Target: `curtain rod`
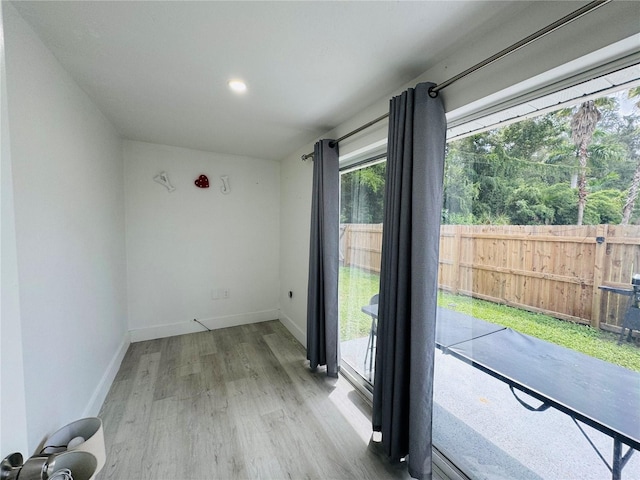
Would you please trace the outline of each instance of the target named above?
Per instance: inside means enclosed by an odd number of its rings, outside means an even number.
[[[429,93],[432,98],[437,97],[439,91],[459,80],[499,60],[545,36],[579,18],[612,1],[613,0],[595,0],[574,11],[545,27],[467,69],[455,76],[429,89]],[[349,137],[387,118],[390,115],[387,113],[363,125],[339,138],[330,144],[332,146]],[[300,156],[303,161],[314,156],[313,152]]]

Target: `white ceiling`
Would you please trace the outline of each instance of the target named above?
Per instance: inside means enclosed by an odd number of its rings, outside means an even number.
[[[118,2],[19,1],[13,4],[72,76],[125,138],[217,152],[280,160],[414,78],[453,51],[492,30],[532,2],[443,1],[397,2]],[[246,81],[249,89],[242,97],[228,90],[227,80],[237,77]]]

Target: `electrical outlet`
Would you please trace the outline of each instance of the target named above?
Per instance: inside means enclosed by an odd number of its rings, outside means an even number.
[[[223,299],[227,299],[230,298],[230,289],[226,288],[222,289],[222,297]]]

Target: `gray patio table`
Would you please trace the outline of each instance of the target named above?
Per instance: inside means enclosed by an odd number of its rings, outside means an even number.
[[[436,327],[436,348],[455,357],[507,384],[518,402],[530,411],[543,411],[552,407],[570,416],[596,452],[612,473],[612,480],[622,480],[622,470],[635,450],[640,450],[640,374],[622,367],[589,356],[564,347],[529,336],[504,327],[444,308],[438,308]],[[611,466],[588,436],[578,422],[588,425],[605,434],[613,439],[613,456]],[[539,406],[533,407],[517,396],[516,389],[542,402]],[[373,317],[378,315],[378,305],[367,305],[362,307],[363,312]],[[623,453],[623,443],[630,448]]]

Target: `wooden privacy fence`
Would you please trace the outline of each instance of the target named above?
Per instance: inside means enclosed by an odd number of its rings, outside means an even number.
[[[630,287],[632,273],[640,273],[640,226],[601,225],[593,226],[526,226],[442,225],[441,229],[440,248],[439,289],[453,293],[467,295],[563,319],[617,332],[627,307],[628,297],[603,291],[598,286]],[[341,259],[343,264],[379,273],[382,241],[382,224],[343,224],[341,228]]]

